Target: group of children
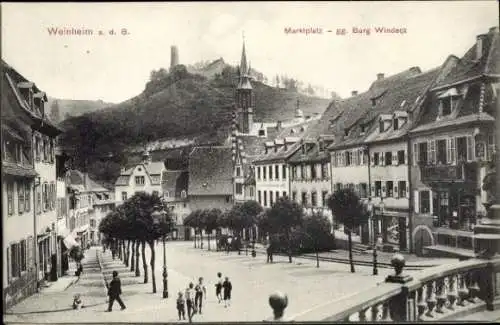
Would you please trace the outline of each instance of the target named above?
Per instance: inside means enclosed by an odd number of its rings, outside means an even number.
[[[192,322],[192,316],[196,313],[202,313],[203,300],[206,299],[206,288],[203,282],[203,278],[201,276],[197,285],[195,286],[191,281],[185,291],[186,292],[179,291],[177,301],[177,308],[179,320],[185,320],[186,308],[187,306],[187,313],[189,322]],[[223,282],[222,280],[222,275],[219,271],[217,274],[217,281],[215,285],[216,295],[218,302],[224,301],[226,309],[230,304],[232,285],[227,276]]]

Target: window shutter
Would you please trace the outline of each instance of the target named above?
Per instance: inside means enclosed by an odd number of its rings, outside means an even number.
[[[11,250],[10,246],[8,246],[6,251],[6,255],[7,267],[6,266],[7,274],[7,279],[9,283],[10,283],[12,275],[11,270]]]
[[[370,196],[374,196],[376,195],[375,188],[375,183],[372,183],[371,186]]]
[[[379,164],[380,166],[384,166],[385,162],[385,156],[384,152],[380,152],[379,155]]]
[[[410,191],[408,183],[406,182],[405,181],[406,191],[406,198],[410,198],[409,189]]]
[[[428,163],[432,163],[433,162],[432,157],[432,140],[430,140],[429,139],[427,148],[428,152]]]
[[[387,197],[386,192],[387,194],[386,182],[381,182],[381,196],[383,197]]]
[[[418,165],[419,158],[418,145],[419,144],[415,143],[413,145],[413,165],[416,166]]]
[[[446,142],[447,148],[447,155],[446,159],[447,164],[450,164],[451,162],[451,158],[452,154],[451,153],[452,147],[451,142],[451,138],[449,138],[449,140],[448,138]]]
[[[466,140],[467,142],[467,161],[471,161],[474,160],[473,140],[472,136],[467,136]]]
[[[399,165],[398,158],[398,153],[399,152],[395,151],[393,152],[392,153],[392,165],[397,165],[395,166]]]
[[[414,192],[414,209],[415,213],[419,213],[419,192],[420,191],[416,190]]]
[[[408,165],[408,154],[407,150],[402,151],[404,152],[404,164]]]
[[[371,163],[373,167],[375,164],[375,156],[373,152],[370,156],[371,156]]]
[[[395,185],[393,187],[393,197],[397,199],[398,197],[399,199],[399,186],[398,182],[394,182]]]

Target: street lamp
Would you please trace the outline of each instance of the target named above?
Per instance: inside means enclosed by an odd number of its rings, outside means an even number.
[[[162,237],[163,245],[163,271],[162,275],[163,279],[163,298],[168,298],[168,275],[166,263],[166,234],[163,234],[163,239]],[[153,222],[158,225],[161,221],[165,222],[166,220],[166,212],[162,208],[160,212],[159,209],[161,209],[157,206],[156,205],[154,209],[155,210],[152,214]]]
[[[373,252],[373,275],[378,275],[377,262],[377,244],[375,240],[375,242]],[[384,203],[382,198],[380,204],[379,202],[380,217],[383,218],[384,204]],[[378,222],[378,218],[376,218],[376,222]]]

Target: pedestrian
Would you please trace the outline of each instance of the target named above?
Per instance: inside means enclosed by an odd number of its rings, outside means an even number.
[[[228,237],[227,242],[226,251],[228,254],[231,248],[232,241],[232,237]]]
[[[222,300],[222,285],[223,283],[222,276],[221,272],[218,272],[217,275],[217,281],[215,285],[216,289],[216,296],[218,300],[219,304]]]
[[[201,315],[202,311],[202,303],[204,297],[206,300],[206,288],[204,284],[203,283],[203,277],[200,277],[198,283],[195,288],[195,308]]]
[[[80,294],[76,294],[74,295],[73,304],[73,309],[79,309],[84,308],[83,302],[82,301],[81,296]]]
[[[184,297],[182,291],[179,291],[178,293],[177,304],[177,308],[179,320],[181,320],[181,316],[184,321],[185,319],[185,302]]]
[[[266,249],[267,253],[267,263],[273,263],[273,251],[272,253],[273,248],[271,243],[268,243],[267,250]]]
[[[194,284],[191,282],[188,287],[185,291],[185,297],[189,322],[193,321],[192,320],[192,316],[194,315],[194,310],[195,306],[194,301],[194,297],[195,293],[193,287],[194,289]]]
[[[126,309],[126,307],[122,300],[120,296],[122,293],[121,286],[121,282],[117,271],[113,271],[112,276],[113,274],[113,278],[108,287],[108,293],[109,299],[108,312],[111,312],[115,299],[120,305],[122,310]]]
[[[225,308],[226,307],[230,306],[231,294],[232,289],[232,285],[228,277],[225,277],[225,281],[223,283],[223,296],[225,304]]]

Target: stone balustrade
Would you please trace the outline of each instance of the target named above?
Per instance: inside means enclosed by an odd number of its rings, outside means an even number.
[[[405,283],[391,283],[389,278],[375,289],[371,289],[348,298],[337,304],[339,310],[322,321],[376,321],[434,321],[448,317],[465,309],[476,306],[485,305],[487,310],[492,310],[495,297],[500,293],[496,286],[497,274],[500,274],[500,258],[492,260],[473,259],[430,268],[420,271],[414,278]]]
[[[403,270],[405,262],[401,255],[396,254],[391,263],[395,269],[396,273],[387,277],[385,282],[352,295],[326,305],[317,310],[311,311],[310,315],[302,315],[296,319],[289,320],[302,321],[311,320],[333,322],[378,322],[397,321],[401,322],[451,320],[458,315],[486,309],[493,310],[495,301],[500,295],[500,255],[490,259],[471,259],[424,269],[411,277],[404,274]]]

